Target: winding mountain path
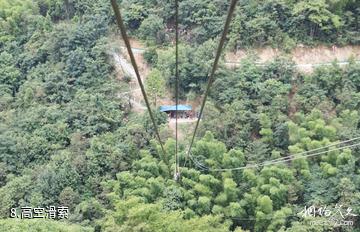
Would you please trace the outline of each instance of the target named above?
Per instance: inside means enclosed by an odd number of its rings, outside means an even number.
[[[294,67],[296,67],[299,71],[308,72],[312,72],[316,67],[323,66],[329,66],[333,64],[333,61],[337,61],[335,63],[340,66],[345,66],[349,64],[348,58],[353,57],[355,60],[355,62],[360,64],[360,46],[349,46],[332,48],[323,46],[320,46],[312,48],[307,47],[299,46],[292,51],[289,55],[295,63]],[[252,50],[239,50],[236,52],[227,52],[225,55],[225,65],[231,68],[235,68],[241,65],[241,60],[247,57],[250,52],[251,51],[256,54],[259,58],[259,62],[256,63],[256,66],[265,66],[267,62],[282,54],[280,50],[267,47]],[[141,47],[137,42],[137,47],[133,47],[132,50],[135,54],[141,54],[145,52],[145,48]]]

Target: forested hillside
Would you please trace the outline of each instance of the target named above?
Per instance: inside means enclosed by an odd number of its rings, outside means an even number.
[[[299,1],[291,0],[245,0],[239,2],[229,34],[229,47],[257,46],[270,45],[278,47],[292,47],[297,43],[314,44],[319,43],[358,44],[360,40],[359,28],[360,2],[355,0],[303,0]],[[127,0],[122,3],[124,10],[124,17],[129,29],[133,31],[136,36],[159,43],[170,42],[168,32],[174,24],[174,2],[166,0],[153,1]],[[180,28],[183,38],[190,42],[200,44],[211,38],[215,38],[221,31],[226,15],[228,1],[214,0],[184,0],[179,2],[179,12]]]
[[[111,53],[119,48],[113,45],[113,37],[120,39],[109,0],[0,0],[0,231],[185,231],[256,231],[291,232],[314,231],[360,231],[360,168],[358,141],[360,134],[360,64],[350,57],[349,65],[341,67],[335,64],[317,68],[313,73],[301,73],[285,54],[259,67],[255,56],[244,59],[237,69],[228,69],[221,60],[194,146],[191,153],[195,160],[186,160],[190,137],[179,140],[179,157],[181,165],[181,178],[178,182],[173,179],[175,142],[166,114],[153,109],[165,144],[166,156],[162,153],[147,112],[134,112],[128,99],[120,94],[129,90],[129,77],[117,73]],[[278,47],[286,53],[297,45],[315,46],[319,44],[343,46],[360,44],[360,2],[356,0],[268,0],[264,1],[246,0],[238,3],[226,42],[226,49],[269,46]],[[179,51],[180,95],[182,101],[192,101],[201,97],[209,74],[229,3],[221,0],[181,0],[179,5],[180,39]],[[143,41],[147,48],[143,56],[150,71],[146,83],[151,99],[173,93],[175,84],[174,15],[174,0],[123,0],[118,2],[130,35]],[[69,206],[69,219],[11,219],[11,208],[32,207]],[[332,211],[331,220],[324,223],[310,223],[317,219],[330,219],[322,214],[303,216],[302,210],[312,206]],[[328,145],[349,140],[346,148],[337,149]],[[307,157],[302,154],[316,148],[323,153]],[[289,156],[288,161],[255,166],[263,162],[278,160]],[[351,226],[333,224],[333,220],[354,222]],[[211,170],[245,167],[250,168],[216,171]]]

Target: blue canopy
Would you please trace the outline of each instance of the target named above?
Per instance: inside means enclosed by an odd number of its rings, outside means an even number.
[[[172,105],[174,106],[160,106],[160,111],[163,112],[172,111],[176,111],[176,105]],[[180,111],[188,111],[192,110],[192,106],[190,105],[178,105],[177,110]]]

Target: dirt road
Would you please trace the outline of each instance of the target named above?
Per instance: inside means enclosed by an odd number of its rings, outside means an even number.
[[[287,54],[292,60],[295,64],[294,66],[300,71],[311,72],[315,68],[321,66],[326,66],[331,65],[334,60],[340,66],[344,66],[349,64],[348,60],[352,57],[356,62],[360,63],[360,46],[331,47],[321,46],[316,47],[312,48],[300,46],[293,50],[290,54]],[[251,53],[255,54],[258,58],[257,66],[264,66],[264,63],[268,62],[272,60],[276,57],[283,54],[281,50],[280,50],[267,47],[263,48],[248,50],[239,50],[235,52],[227,52],[225,56],[226,64],[230,67],[236,67],[240,65],[241,60],[246,58]]]
[[[295,66],[298,70],[306,72],[311,72],[315,68],[321,66],[325,66],[332,65],[334,59],[339,66],[344,66],[349,64],[348,62],[349,58],[353,57],[357,63],[360,63],[360,46],[329,47],[323,46],[319,46],[312,48],[300,45],[294,49],[293,49],[291,53],[287,55],[291,57],[295,64]],[[235,52],[227,52],[225,55],[225,63],[228,67],[233,68],[239,66],[242,59],[244,59],[250,54],[255,54],[258,58],[257,66],[264,66],[266,62],[268,62],[272,60],[276,57],[283,54],[281,50],[268,47],[263,48],[251,49],[248,50],[241,49]],[[134,53],[138,54],[142,54],[145,50],[145,46],[135,40],[132,40],[132,44],[134,44],[132,49]]]

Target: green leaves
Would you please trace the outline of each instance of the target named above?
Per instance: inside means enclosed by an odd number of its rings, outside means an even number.
[[[84,227],[79,225],[71,224],[70,224],[66,222],[62,222],[50,220],[33,220],[13,219],[6,219],[4,220],[0,220],[0,228],[1,228],[7,231],[12,232],[25,231],[30,229],[35,231],[42,232],[52,231],[57,232],[70,232],[74,231],[83,232],[89,232],[93,231],[93,229],[89,227]]]
[[[273,210],[272,203],[271,199],[267,196],[262,196],[257,199],[258,210],[265,214],[270,214],[272,211]]]
[[[14,178],[3,187],[0,190],[0,218],[8,218],[10,210],[13,207],[17,207],[21,205],[26,204],[26,202],[24,198],[25,194],[27,194],[27,189],[31,187],[31,176],[27,175],[22,176]]]
[[[13,96],[23,81],[21,77],[22,77],[20,70],[16,67],[16,61],[12,55],[6,52],[2,52],[1,54],[0,52],[0,84],[8,86],[12,91]]]
[[[156,15],[149,15],[147,18],[142,21],[140,26],[138,30],[140,38],[150,41],[156,41],[154,42],[160,44],[164,42],[165,42],[165,35],[164,28],[165,30],[165,25],[162,19]]]
[[[151,71],[146,79],[146,91],[151,99],[149,99],[153,102],[154,106],[158,105],[156,103],[157,98],[161,98],[165,96],[166,87],[165,85],[166,81],[162,74],[159,70],[155,68],[156,69],[151,70]]]
[[[118,96],[120,83],[116,79],[108,55],[109,32],[113,32],[113,14],[108,1],[89,0],[83,1],[47,0],[25,1],[0,0],[0,217],[8,217],[10,207],[61,205],[69,206],[72,212],[69,221],[91,226],[94,231],[230,231],[299,231],[310,229],[321,231],[322,227],[308,227],[290,218],[305,204],[338,204],[359,205],[358,187],[360,182],[358,170],[357,150],[343,149],[307,159],[299,155],[291,162],[235,171],[215,172],[199,169],[192,163],[185,167],[181,166],[181,178],[179,182],[173,180],[175,140],[168,139],[165,144],[168,157],[160,157],[149,118],[129,111],[128,102]],[[202,164],[210,168],[239,168],[326,146],[331,143],[359,136],[358,125],[360,78],[358,65],[354,62],[344,69],[336,65],[316,69],[312,74],[297,73],[292,62],[285,56],[259,67],[254,57],[243,61],[238,70],[219,69],[201,125],[201,138],[196,140],[192,155]],[[356,41],[358,26],[358,8],[354,1],[300,1],[266,0],[240,2],[229,33],[229,46],[236,49],[257,45],[270,45],[290,51],[297,43]],[[228,3],[224,1],[182,0],[180,4],[180,97],[195,100],[202,91],[212,64],[217,43],[215,39],[221,30]],[[173,40],[173,2],[167,0],[151,1],[123,0],[122,11],[126,25],[131,30],[131,34],[159,47]],[[154,48],[145,53],[145,58],[153,67],[146,81],[146,87],[152,102],[166,96],[166,88],[174,89],[174,50],[162,46],[158,51]],[[57,222],[23,222],[0,220],[0,227],[10,231],[34,230],[39,231],[87,231],[88,228]],[[166,128],[167,114],[156,112],[156,119],[161,127]],[[179,150],[181,159],[186,147],[180,142]],[[359,214],[359,207],[354,207],[354,213]]]
[[[187,44],[179,44],[179,78],[180,80],[179,85],[180,97],[184,97],[187,92],[191,91],[200,92],[203,88],[203,84],[206,82],[213,60],[215,54],[216,44],[213,40],[210,40],[198,46],[191,46]],[[162,72],[162,76],[166,79],[166,84],[172,89],[175,89],[174,85],[175,83],[175,52],[172,48],[167,50],[158,52],[158,56],[156,68],[157,68]]]
[[[341,25],[340,21],[340,17],[331,13],[328,9],[329,5],[323,0],[318,0],[316,1],[303,1],[299,3],[294,6],[293,14],[297,15],[302,14],[306,17],[312,22],[320,26],[321,29],[325,30],[329,29],[326,24],[328,23],[332,23],[335,29],[339,28]]]
[[[138,4],[130,4],[127,8],[124,14],[124,21],[128,26],[131,29],[137,29],[141,24],[141,23],[147,15],[147,10],[145,7],[145,6]]]

